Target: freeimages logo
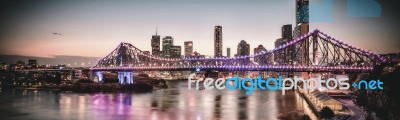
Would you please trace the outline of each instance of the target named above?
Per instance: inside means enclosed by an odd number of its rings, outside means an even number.
[[[247,90],[246,94],[249,95],[255,90],[259,89],[264,90],[268,89],[269,90],[281,90],[284,96],[286,90],[296,89],[300,88],[299,84],[301,83],[303,89],[313,91],[318,88],[331,90],[336,89],[342,90],[346,90],[350,88],[350,84],[348,82],[348,78],[341,78],[337,79],[333,78],[329,78],[326,80],[321,79],[321,77],[315,78],[311,78],[307,80],[298,77],[294,77],[294,79],[290,78],[286,78],[282,80],[282,76],[278,76],[278,79],[271,77],[266,80],[261,79],[261,75],[253,79],[247,77],[242,79],[237,76],[230,78],[226,80],[223,78],[218,78],[216,81],[212,78],[204,78],[206,79],[201,78],[196,80],[191,79],[195,77],[196,73],[192,73],[188,79],[188,89],[191,89],[192,83],[196,83],[196,89],[198,90],[200,89],[199,84],[201,82],[203,83],[203,87],[208,90],[216,88],[220,90],[227,88],[229,90],[242,89]],[[368,82],[362,79],[358,84],[355,82],[351,85],[354,87],[358,86],[358,89],[362,89],[361,86],[364,86],[364,89],[383,89],[382,84],[384,83],[379,80],[372,80]]]

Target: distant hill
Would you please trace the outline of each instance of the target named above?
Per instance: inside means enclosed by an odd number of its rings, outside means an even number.
[[[93,66],[97,63],[100,58],[98,57],[93,57],[75,56],[57,55],[56,55],[52,57],[43,57],[29,56],[11,55],[0,55],[0,62],[5,62],[8,64],[13,64],[17,62],[19,60],[24,62],[27,64],[29,59],[35,59],[38,61],[38,65],[53,65],[64,64],[68,65],[68,64],[73,67],[77,67],[82,66],[82,63],[84,63],[83,66],[85,67],[89,66]]]

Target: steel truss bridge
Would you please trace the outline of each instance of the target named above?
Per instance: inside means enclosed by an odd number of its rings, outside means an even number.
[[[324,33],[317,29],[297,38],[290,40],[284,44],[272,50],[267,50],[253,55],[232,57],[195,57],[167,58],[148,54],[141,50],[131,44],[122,42],[109,54],[98,61],[98,63],[90,70],[97,71],[191,71],[198,70],[245,71],[280,71],[303,72],[333,72],[337,71],[350,72],[367,72],[373,70],[373,66],[386,61],[386,59],[374,52],[356,47],[334,38]]]

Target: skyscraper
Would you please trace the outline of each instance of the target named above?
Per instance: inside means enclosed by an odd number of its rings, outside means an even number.
[[[246,56],[250,55],[250,46],[246,41],[242,40],[241,41],[238,45],[237,48],[237,56]]]
[[[171,36],[167,36],[163,38],[162,41],[162,52],[163,56],[167,57],[171,57],[171,55],[170,50],[173,45],[173,38]]]
[[[170,51],[170,57],[173,58],[180,58],[181,56],[181,46],[171,46]]]
[[[293,37],[298,37],[302,35],[307,34],[309,31],[309,0],[296,0],[296,25],[293,31]]]
[[[283,25],[282,28],[282,38],[290,40],[291,38],[292,40],[292,25],[290,24],[286,24],[288,25]]]
[[[228,46],[227,51],[227,57],[230,57],[231,55],[230,48]]]
[[[279,64],[289,64],[291,65],[293,60],[294,55],[293,55],[295,48],[294,46],[288,46],[281,50],[277,51],[274,55],[274,62],[278,63]],[[277,39],[275,42],[275,48],[278,48],[282,46],[291,41],[293,37],[292,34],[292,25],[290,24],[286,24],[288,25],[283,25],[281,29],[281,38]]]
[[[274,62],[278,63],[279,64],[286,64],[286,55],[285,57],[286,53],[286,49],[282,50],[278,50],[276,53],[272,54],[274,55]],[[281,38],[280,38],[276,40],[275,43],[275,48],[278,48],[285,44],[287,41],[287,39]]]
[[[222,26],[215,26],[214,31],[214,56],[217,57],[222,57]]]
[[[287,47],[286,47],[284,51],[284,55],[282,56],[284,59],[285,64],[293,65],[292,64],[294,58],[294,54],[295,48],[294,46],[289,46]],[[282,39],[285,39],[285,42],[280,44],[281,45],[291,41],[293,37],[292,32],[293,34],[292,29],[292,25],[290,24],[286,24],[288,25],[283,25],[282,28]]]
[[[275,43],[275,48],[278,48],[284,44],[285,44],[287,39],[281,38],[280,38],[276,40]]]
[[[297,37],[308,33],[309,29],[309,0],[296,0],[296,26],[293,34],[294,34],[295,37]]]
[[[309,32],[309,0],[296,0],[296,27],[294,28],[293,35],[296,38],[306,34]],[[297,52],[297,55],[295,56],[299,56],[300,63],[298,64],[304,65],[308,65],[309,63],[309,43],[307,39],[305,42],[304,40],[304,44],[297,44],[295,47],[299,49],[301,51]]]
[[[309,21],[309,0],[296,0],[296,25],[299,25],[301,23],[307,23],[308,25]]]
[[[242,56],[246,56],[250,55],[250,46],[246,41],[242,40],[241,41],[238,45],[237,48],[237,52],[236,56],[238,57]],[[250,58],[245,58],[247,59],[243,59],[237,62],[240,64],[245,65],[247,65],[249,62],[250,64]]]
[[[266,50],[263,46],[263,45],[260,44],[258,47],[254,48],[254,52],[253,50],[254,54],[256,54]],[[260,59],[265,56],[264,54],[264,56],[260,56],[254,57],[254,60],[255,62],[259,62]]]
[[[301,23],[295,27],[293,31],[293,37],[296,38],[301,37],[303,35],[307,34],[309,31],[309,26],[310,25]]]
[[[263,45],[260,44],[258,47],[254,48],[254,54],[256,54],[266,50],[263,46]]]
[[[185,56],[190,56],[193,52],[193,42],[191,41],[185,41],[184,44],[185,49],[184,47],[185,50]]]
[[[309,52],[309,41],[307,40],[303,41],[306,43],[302,44],[296,44],[296,46],[295,47],[300,50],[297,54],[296,56],[299,56],[300,64],[303,65],[307,65],[309,60],[308,58]],[[303,35],[307,34],[309,31],[309,26],[310,25],[301,23],[297,26],[296,26],[293,32],[294,37],[297,38],[301,37]]]
[[[152,35],[151,43],[152,51],[152,55],[160,55],[160,51],[161,53],[160,48],[160,37],[161,36],[157,35],[157,31],[156,29],[156,34],[154,35]]]

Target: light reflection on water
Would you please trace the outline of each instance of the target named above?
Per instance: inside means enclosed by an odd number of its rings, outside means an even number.
[[[279,119],[298,119],[301,115],[305,113],[315,118],[308,106],[294,91],[288,91],[285,95],[281,95],[281,91],[255,91],[250,95],[246,95],[244,90],[193,90],[188,90],[186,81],[168,81],[169,88],[155,91],[151,93],[97,93],[93,94],[73,93],[54,93],[50,91],[5,90],[0,93],[0,118],[13,119],[92,119],[100,120],[105,119],[139,119],[170,120],[188,120],[193,119],[197,120],[220,119],[247,119],[251,120],[266,119],[270,120]]]

